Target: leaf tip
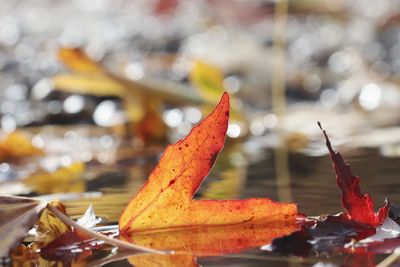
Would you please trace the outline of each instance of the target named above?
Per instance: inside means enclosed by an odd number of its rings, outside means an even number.
[[[224,92],[221,98],[220,103],[227,103],[228,105],[228,109],[229,111],[229,106],[230,98],[229,94],[226,92]]]
[[[326,132],[322,126],[322,124],[318,121],[317,123],[319,127],[323,133],[324,136],[326,141],[326,145],[331,155],[333,156],[335,152],[332,147],[331,144],[331,143],[328,136]]]

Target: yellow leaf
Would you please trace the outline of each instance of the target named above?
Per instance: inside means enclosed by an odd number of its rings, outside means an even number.
[[[19,159],[25,157],[42,155],[44,154],[43,150],[39,149],[34,146],[29,138],[21,132],[16,131],[7,135],[2,139],[0,141],[0,160]]]
[[[90,75],[68,74],[58,74],[52,78],[52,80],[56,89],[61,90],[72,93],[87,94],[95,95],[100,96],[118,96],[120,97],[124,95],[124,86],[120,83],[104,75]]]
[[[85,188],[83,179],[80,178],[84,172],[86,166],[82,163],[74,163],[67,167],[61,168],[56,171],[52,173],[41,173],[35,174],[25,179],[24,182],[26,185],[34,189],[37,193],[42,194],[46,194],[66,192],[83,192]]]
[[[37,228],[37,242],[40,247],[42,247],[46,245],[58,237],[72,229],[69,226],[65,224],[56,216],[48,209],[44,209],[40,216],[39,220],[36,222]],[[57,201],[53,201],[48,205],[51,205],[59,210],[65,214],[66,214],[65,206],[61,202]]]
[[[203,97],[204,98],[212,103],[216,103],[221,95],[224,91],[224,87],[223,83],[224,77],[222,71],[217,67],[206,63],[200,60],[196,60],[193,64],[189,77],[190,81],[194,87],[198,89]]]
[[[58,56],[61,61],[62,62],[73,71],[82,73],[91,74],[96,74],[104,72],[104,70],[102,66],[87,56],[81,49],[77,48],[68,48],[62,47],[64,48],[60,48]]]

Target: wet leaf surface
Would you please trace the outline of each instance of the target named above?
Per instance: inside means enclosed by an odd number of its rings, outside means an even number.
[[[337,184],[342,194],[342,205],[347,212],[332,216],[332,215],[325,216],[315,219],[310,218],[303,223],[301,230],[280,238],[273,240],[272,244],[264,246],[263,249],[284,254],[290,254],[303,257],[308,257],[314,255],[325,254],[330,255],[343,252],[364,254],[368,252],[368,246],[374,247],[378,244],[383,244],[388,240],[386,252],[391,253],[390,246],[397,243],[396,238],[399,234],[399,225],[387,216],[395,218],[397,209],[393,205],[393,210],[388,214],[390,205],[387,201],[384,207],[375,214],[373,202],[369,194],[362,194],[360,186],[359,177],[353,175],[350,170],[350,166],[346,164],[340,154],[333,150],[329,139],[325,131],[323,130],[324,135],[326,139],[326,144],[330,153],[336,175]],[[374,257],[355,257],[351,261],[351,266],[374,266]]]
[[[104,243],[103,241],[95,240],[88,236],[82,233],[75,231],[69,231],[58,237],[58,238],[51,242],[41,249],[40,255],[45,259],[51,261],[56,261],[61,262],[65,265],[69,265],[72,262],[86,257],[91,255],[93,250],[101,247]]]
[[[265,227],[259,223],[246,223],[229,226],[215,227],[201,227],[154,229],[147,231],[136,231],[120,236],[135,244],[177,251],[178,255],[126,255],[109,253],[106,246],[100,246],[104,242],[70,233],[70,228],[62,224],[46,209],[41,216],[48,219],[37,221],[37,234],[35,242],[19,246],[13,253],[13,258],[18,262],[28,261],[46,264],[57,259],[64,264],[82,264],[106,261],[112,262],[128,257],[128,261],[139,266],[159,265],[164,266],[179,266],[183,263],[198,266],[197,262],[209,262],[210,256],[220,260],[229,258],[226,254],[235,256],[242,252],[242,258],[249,257],[248,251],[257,252],[260,246],[273,243],[263,247],[272,250],[272,254],[262,254],[263,261],[286,259],[287,255],[297,255],[309,259],[311,263],[318,259],[323,260],[325,255],[342,259],[343,266],[369,266],[380,259],[374,255],[392,253],[400,244],[396,235],[384,236],[379,232],[385,228],[394,233],[396,227],[388,227],[384,224],[379,226],[369,226],[356,221],[346,213],[339,215],[320,216],[318,219],[308,218],[299,231],[294,221],[285,225],[270,225]],[[125,189],[127,181],[135,186],[140,186],[141,180],[136,177],[147,177],[147,172],[142,170],[138,173],[126,168],[144,161],[155,161],[155,151],[150,158],[144,156],[142,160],[130,154],[131,149],[124,147],[124,151],[120,150],[119,159],[109,168],[97,162],[90,162],[75,179],[67,169],[79,170],[71,164],[68,168],[46,174],[52,177],[52,186],[42,186],[42,188],[53,188],[67,187],[70,180],[83,181],[82,185],[93,190],[106,190],[83,198],[83,194],[77,200],[67,201],[67,207],[75,219],[79,218],[90,203],[109,221],[107,223],[115,222],[122,208],[127,203],[129,196]],[[241,188],[243,181],[237,178],[242,175],[237,165],[225,160],[219,164],[210,177],[211,182],[205,184],[202,191],[196,194],[197,198],[214,198],[221,199],[242,197]],[[394,220],[398,219],[398,213],[396,206],[390,204],[389,215]],[[223,158],[236,154],[231,143]],[[56,182],[65,180],[55,175],[60,172],[64,174],[66,184]],[[260,189],[264,189],[269,193],[262,192],[263,195],[271,194],[271,190],[264,185]],[[38,255],[38,250],[45,244],[51,244]],[[46,227],[39,227],[42,221],[47,222]],[[34,184],[41,185],[42,179],[38,179]],[[112,171],[117,165],[122,171]],[[152,165],[145,166],[149,172]],[[204,202],[213,202],[213,200],[200,200]],[[81,179],[84,172],[86,179]],[[367,243],[368,238],[374,238]]]
[[[331,144],[325,131],[323,130],[326,140],[326,144],[330,153],[336,175],[337,184],[342,194],[342,205],[350,218],[356,222],[370,226],[377,226],[382,224],[388,213],[389,205],[387,201],[385,206],[379,209],[378,213],[375,213],[373,201],[369,193],[363,194],[361,191],[359,177],[352,174],[349,165],[345,163],[341,155],[333,150]]]
[[[164,153],[158,165],[152,173],[148,180],[137,194],[131,201],[121,216],[119,223],[121,234],[143,231],[156,230],[166,228],[170,229],[203,225],[226,225],[250,222],[255,223],[262,223],[286,221],[294,221],[297,211],[296,205],[276,203],[269,199],[225,200],[192,200],[193,195],[209,172],[223,146],[229,118],[229,96],[225,93],[214,111],[197,126],[191,132],[187,137],[168,147]]]

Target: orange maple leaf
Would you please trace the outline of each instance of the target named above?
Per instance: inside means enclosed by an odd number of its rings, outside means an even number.
[[[167,147],[158,165],[153,171],[147,181],[136,195],[130,202],[120,217],[119,226],[121,233],[129,233],[143,231],[149,231],[190,227],[228,225],[246,223],[267,223],[287,221],[294,221],[297,214],[297,206],[292,203],[278,203],[266,198],[254,198],[242,200],[193,200],[193,195],[209,172],[223,146],[229,118],[229,95],[225,93],[214,111],[195,127],[187,137]]]

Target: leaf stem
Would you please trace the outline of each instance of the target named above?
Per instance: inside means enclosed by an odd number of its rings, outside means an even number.
[[[274,26],[273,65],[273,69],[271,84],[272,109],[278,118],[278,122],[280,125],[282,119],[285,114],[286,106],[286,100],[285,91],[286,87],[285,82],[285,75],[286,33],[288,14],[288,0],[281,0],[276,2],[275,1],[274,21],[275,25]],[[275,164],[277,188],[277,193],[279,201],[292,202],[291,182],[288,158],[288,149],[286,143],[283,141],[275,150]],[[279,133],[282,137],[281,127],[276,127],[279,129]]]
[[[62,221],[66,224],[71,226],[89,235],[94,238],[104,241],[106,243],[114,246],[124,250],[139,252],[155,253],[160,254],[169,254],[170,252],[152,249],[132,244],[115,238],[111,238],[105,235],[91,230],[84,227],[80,225],[60,211],[56,208],[48,204],[47,208],[52,212]]]
[[[380,267],[387,267],[391,265],[400,257],[400,254],[397,248],[394,252],[387,257],[381,262],[377,265],[375,266]]]

